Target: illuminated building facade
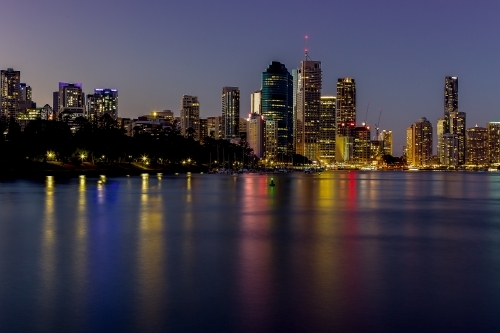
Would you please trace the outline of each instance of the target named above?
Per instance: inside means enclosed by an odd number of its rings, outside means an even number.
[[[295,145],[296,153],[306,156],[310,160],[314,161],[320,158],[319,144],[320,122],[320,103],[322,84],[322,73],[320,61],[304,60],[296,73],[297,81],[296,102],[296,115]],[[310,59],[307,55],[305,59]]]
[[[450,116],[451,112],[458,112],[458,77],[447,76],[445,77],[444,100],[444,117],[445,121],[444,126],[444,133],[451,133]]]
[[[490,164],[500,164],[500,122],[490,122],[487,124],[488,146],[488,156]]]
[[[393,138],[392,131],[390,130],[383,130],[379,135],[378,139],[381,145],[381,147],[383,155],[393,155]]]
[[[202,142],[203,143],[205,138],[209,136],[208,129],[208,122],[207,118],[200,118],[200,142]]]
[[[437,130],[436,128],[437,136],[437,153],[438,159],[440,164],[444,164],[444,147],[443,136],[445,133],[445,122],[446,122],[445,118],[439,118],[437,122]]]
[[[82,83],[73,83],[59,82],[58,103],[58,112],[62,112],[64,108],[84,108],[84,95],[82,89]]]
[[[466,163],[469,165],[486,165],[489,163],[488,154],[488,132],[487,128],[477,126],[467,129],[466,134],[467,151],[466,152]]]
[[[466,113],[464,112],[454,111],[450,113],[450,133],[457,135],[458,143],[458,165],[464,165],[466,161]]]
[[[277,159],[278,153],[278,136],[279,126],[278,121],[271,118],[264,118],[265,123],[264,134],[264,157],[268,160],[272,161]]]
[[[254,113],[261,114],[261,90],[258,90],[251,94],[251,113],[254,114]]]
[[[322,96],[320,100],[321,105],[320,112],[320,133],[319,137],[320,147],[320,159],[322,162],[330,164],[335,162],[335,154],[336,156],[335,148],[336,126],[335,115],[336,117],[336,97],[332,96]]]
[[[253,150],[253,154],[259,158],[264,157],[264,142],[265,122],[263,118],[264,117],[257,113],[252,113],[249,117],[247,124],[247,142],[249,147]]]
[[[407,163],[414,166],[425,166],[431,163],[432,159],[433,132],[431,123],[424,117],[423,117],[407,129],[407,148],[408,150]]]
[[[240,108],[240,91],[238,87],[224,87],[222,91],[222,124],[223,138],[229,140],[234,139],[239,137],[239,130]]]
[[[356,87],[355,80],[351,78],[340,78],[337,82],[337,102],[336,113],[337,135],[342,136],[352,136],[352,132],[355,127],[356,121]]]
[[[278,130],[277,153],[282,154],[287,154],[292,152],[293,147],[292,143],[293,135],[293,80],[292,76],[288,71],[285,65],[273,60],[266,70],[262,74],[261,105],[261,113],[265,119],[271,118],[278,123]]]
[[[20,86],[20,92],[19,97],[20,95],[19,104],[19,112],[26,112],[27,109],[32,109],[36,108],[36,104],[32,100],[32,90],[31,86],[30,86],[25,83],[21,83]]]
[[[352,162],[359,164],[368,164],[371,160],[371,156],[372,146],[370,138],[371,134],[370,127],[366,126],[359,126],[354,128],[352,132],[353,142],[353,155]]]
[[[19,111],[20,95],[20,71],[16,71],[12,68],[8,68],[7,70],[0,70],[0,99],[1,105],[0,112],[0,116],[4,118],[11,117],[15,117]]]
[[[194,131],[194,135],[193,138],[198,141],[200,137],[200,104],[197,96],[183,95],[181,101],[181,117],[180,121],[181,135],[186,136],[190,135],[190,130]]]
[[[111,115],[113,119],[117,119],[118,115],[118,91],[115,89],[104,88],[106,89],[94,89],[94,95],[87,95],[87,113],[88,117],[92,118],[100,118],[102,115],[107,114]]]
[[[459,163],[459,142],[458,135],[450,133],[446,133],[442,135],[442,142],[443,162],[441,162],[443,165],[456,167]]]

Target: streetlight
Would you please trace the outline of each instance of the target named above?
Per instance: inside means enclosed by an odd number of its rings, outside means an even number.
[[[86,157],[86,155],[82,153],[80,156],[80,158],[82,161],[83,162]]]

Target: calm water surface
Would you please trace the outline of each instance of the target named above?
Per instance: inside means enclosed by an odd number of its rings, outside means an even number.
[[[111,178],[103,185],[96,184],[98,179],[0,182],[0,332],[500,332],[500,175],[487,173],[397,172],[332,172],[319,175],[274,175],[276,187],[268,187],[270,175],[205,175],[134,178]]]

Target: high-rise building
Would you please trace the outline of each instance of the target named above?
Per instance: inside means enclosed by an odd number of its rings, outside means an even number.
[[[319,143],[320,115],[320,101],[322,85],[322,73],[320,61],[312,61],[306,53],[306,60],[301,61],[301,67],[297,70],[296,113],[296,139],[295,147],[297,153],[305,156],[310,160],[315,161],[320,159]]]
[[[20,71],[16,71],[12,68],[8,68],[7,70],[0,70],[0,102],[1,100],[0,116],[5,118],[10,117],[15,117],[19,111],[20,95]]]
[[[200,124],[200,142],[204,143],[205,138],[209,136],[208,131],[208,122],[207,118],[200,118],[199,122]]]
[[[273,119],[270,117],[266,118],[264,117],[265,124],[264,133],[264,156],[267,160],[276,161],[278,154],[278,134],[279,128],[278,121]]]
[[[458,145],[458,165],[464,165],[466,161],[466,113],[464,112],[454,111],[449,113],[450,119],[450,133],[457,135]]]
[[[264,135],[265,121],[263,120],[263,116],[257,113],[251,113],[249,117],[247,124],[247,142],[249,146],[253,151],[253,153],[256,157],[260,158],[264,157]]]
[[[200,130],[200,104],[197,96],[183,95],[181,101],[181,135],[186,136],[190,136],[192,135],[195,140],[199,140],[201,135]]]
[[[443,165],[456,167],[459,163],[459,142],[458,135],[450,133],[446,133],[442,135],[442,139]]]
[[[371,136],[370,127],[366,126],[359,126],[354,128],[352,132],[353,142],[353,155],[352,162],[360,164],[368,164],[371,160],[371,142],[370,138]]]
[[[228,140],[233,139],[239,137],[239,130],[240,108],[240,91],[238,87],[224,87],[222,91],[222,121],[223,137]]]
[[[320,158],[322,162],[330,164],[335,162],[336,149],[335,151],[336,123],[335,119],[336,113],[336,97],[332,96],[322,96],[320,100],[321,105],[320,110],[320,133],[319,138],[320,148]]]
[[[337,82],[337,107],[336,112],[337,136],[352,136],[352,131],[356,125],[356,87],[355,80],[351,78],[340,78]]]
[[[54,119],[57,119],[57,117],[59,110],[59,91],[55,91],[57,92],[53,92],[53,102],[52,107],[54,115]]]
[[[31,86],[30,86],[25,83],[21,83],[20,86],[20,92],[19,97],[20,95],[19,104],[19,111],[22,112],[26,112],[27,109],[35,109],[37,104],[32,101],[32,90]]]
[[[475,165],[475,166],[488,164],[488,132],[487,128],[477,126],[467,129],[466,134],[467,151],[466,152],[466,163],[470,165]]]
[[[256,114],[261,114],[261,90],[258,90],[251,94],[251,114],[258,113]]]
[[[393,155],[393,149],[392,145],[393,145],[392,131],[390,130],[383,130],[379,135],[378,139],[381,143],[381,146],[383,155]]]
[[[247,136],[247,124],[248,120],[245,118],[240,118],[239,121],[239,136],[241,139],[242,140],[246,140]]]
[[[266,70],[262,74],[261,105],[261,113],[266,119],[271,118],[278,123],[278,134],[277,153],[282,154],[287,154],[292,152],[293,146],[292,142],[293,136],[293,78],[288,71],[284,64],[273,60]]]
[[[487,125],[488,145],[489,164],[500,164],[500,122],[489,122]]]
[[[63,108],[84,108],[84,101],[82,87],[82,83],[73,83],[59,82],[58,106],[59,110],[57,111],[61,112]]]
[[[437,122],[437,127],[436,131],[437,133],[437,156],[440,164],[444,164],[444,148],[443,135],[445,134],[446,126],[446,122],[445,118],[439,118]]]
[[[104,88],[106,89],[94,89],[94,95],[87,95],[87,115],[92,118],[98,118],[105,114],[112,115],[113,119],[117,119],[118,115],[118,91],[115,89]]]
[[[407,129],[407,147],[408,151],[407,156],[407,163],[414,166],[424,166],[429,164],[432,160],[432,140],[433,138],[432,125],[424,116]]]
[[[452,112],[458,112],[458,77],[445,76],[444,100],[444,117],[445,121],[444,126],[444,133],[451,133],[450,114]]]

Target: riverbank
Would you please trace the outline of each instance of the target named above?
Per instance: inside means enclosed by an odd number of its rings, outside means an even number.
[[[27,162],[10,165],[0,165],[0,179],[30,179],[48,176],[66,177],[69,178],[84,175],[88,177],[92,177],[101,175],[114,176],[139,175],[143,173],[161,173],[168,174],[192,172],[207,172],[209,169],[203,166],[185,165],[167,165],[169,166],[160,165],[148,166],[143,164],[131,162],[129,163],[98,163],[94,164],[86,162],[79,164],[66,163],[49,161],[47,162],[39,162],[25,161]]]

